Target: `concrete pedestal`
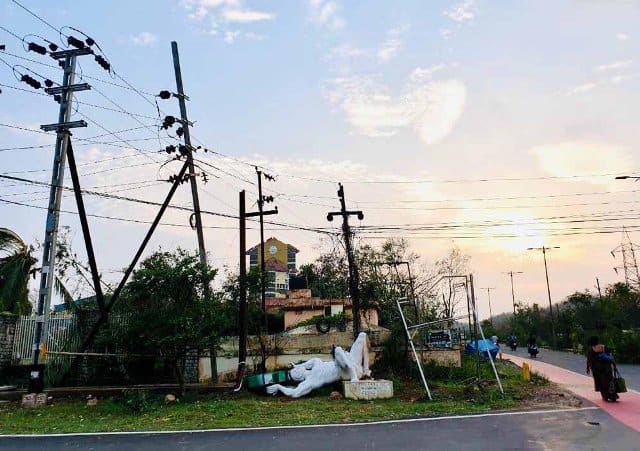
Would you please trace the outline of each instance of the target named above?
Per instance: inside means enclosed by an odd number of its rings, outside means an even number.
[[[344,396],[348,399],[365,400],[392,398],[393,396],[393,382],[386,380],[363,380],[355,382],[345,381],[343,383]]]
[[[47,405],[47,393],[30,393],[22,396],[21,406],[25,408],[29,408],[42,407]]]

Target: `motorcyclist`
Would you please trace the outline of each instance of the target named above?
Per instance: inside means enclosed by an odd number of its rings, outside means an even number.
[[[507,338],[507,343],[511,349],[511,350],[515,351],[517,347],[517,338],[515,334],[513,333],[511,333]]]
[[[536,357],[539,351],[538,349],[535,335],[530,335],[529,339],[527,341],[527,350],[531,357]]]

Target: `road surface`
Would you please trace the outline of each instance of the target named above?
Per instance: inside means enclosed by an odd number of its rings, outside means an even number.
[[[631,450],[640,448],[640,434],[618,422],[601,410],[594,407],[578,410],[496,414],[387,422],[365,425],[350,425],[220,431],[186,433],[182,432],[158,434],[74,435],[51,437],[0,437],[0,450],[44,450],[48,451],[86,449],[101,451],[121,451],[125,450],[152,451],[177,450],[204,451],[275,450],[279,451],[349,450],[485,450],[492,451],[522,449],[533,450]]]
[[[131,449],[143,451],[186,450],[251,450],[306,451],[344,449],[371,450],[487,450],[492,451],[522,449],[537,450],[640,450],[640,393],[632,390],[622,395],[621,402],[612,404],[602,402],[594,391],[591,378],[584,376],[584,359],[580,356],[542,350],[538,360],[528,359],[522,350],[513,356],[504,355],[519,364],[526,361],[537,371],[589,401],[583,409],[512,412],[500,412],[487,414],[379,422],[367,424],[266,428],[180,432],[150,433],[76,434],[50,436],[0,436],[0,450],[62,450],[87,449],[99,451],[121,451]],[[637,388],[638,382],[636,368],[623,369],[630,385]]]
[[[553,351],[541,348],[537,360],[554,365],[581,374],[586,374],[586,357],[582,355],[567,352]],[[628,388],[640,391],[640,365],[636,365],[618,364],[619,371],[625,379]],[[506,345],[501,345],[503,352],[515,355],[521,357],[528,357],[526,347],[519,347],[515,353],[509,350]]]

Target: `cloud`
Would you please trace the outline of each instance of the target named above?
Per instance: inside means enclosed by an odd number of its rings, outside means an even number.
[[[134,45],[143,46],[150,46],[154,44],[157,40],[157,36],[155,34],[148,32],[142,32],[137,35],[131,37],[131,41],[132,41]]]
[[[266,37],[266,36],[259,34],[251,32],[245,32],[244,35],[245,38],[251,40],[261,41],[267,38]]]
[[[466,87],[461,81],[453,79],[449,80],[431,80],[428,69],[417,68],[409,76],[400,95],[394,96],[388,93],[388,88],[378,83],[375,76],[358,76],[337,78],[329,82],[327,96],[330,102],[344,113],[346,120],[358,133],[373,137],[393,136],[407,127],[413,128],[427,145],[435,144],[448,135],[463,112],[466,99]]]
[[[635,167],[629,148],[605,143],[585,141],[567,141],[559,143],[538,146],[531,149],[531,153],[537,157],[540,167],[548,174],[555,176],[584,176],[598,174],[621,173]],[[607,178],[595,177],[586,180],[595,184],[609,184],[612,180]],[[585,181],[582,177],[576,180]]]
[[[341,8],[338,2],[333,0],[309,0],[310,12],[311,20],[319,24],[327,27],[333,30],[338,30],[345,27],[345,22],[339,13]]]
[[[615,73],[629,67],[633,64],[633,60],[625,60],[623,61],[616,61],[612,63],[596,66],[593,70],[601,75],[597,81],[592,81],[581,84],[569,89],[566,94],[567,96],[582,94],[590,91],[597,87],[620,83],[638,78],[640,74],[636,73]],[[613,72],[615,75],[605,78],[605,75],[609,72]]]
[[[457,29],[450,29],[446,28],[448,29],[441,29],[440,32],[441,37],[445,40],[447,40],[453,37],[457,33]]]
[[[387,38],[383,44],[379,48],[377,52],[377,58],[379,63],[386,63],[395,56],[404,44],[402,37],[407,33],[410,28],[409,24],[390,29],[387,33]]]
[[[212,36],[216,36],[220,35],[225,42],[232,43],[241,36],[251,40],[261,40],[266,37],[257,33],[245,32],[229,28],[234,24],[248,25],[266,21],[274,20],[276,16],[271,12],[255,10],[244,6],[244,0],[183,0],[182,4],[187,12],[187,17],[192,20],[197,21],[202,21],[206,18],[208,18],[209,25],[207,29],[201,31]]]
[[[355,47],[346,44],[331,48],[325,56],[327,60],[342,59],[348,59],[360,57],[370,55],[371,51]]]
[[[570,89],[567,93],[567,95],[575,95],[584,93],[590,91],[598,86],[599,84],[595,82],[589,82],[587,83],[581,84]]]
[[[188,17],[189,19],[198,21],[204,19],[204,17],[208,14],[208,10],[204,7],[201,6],[194,9],[193,12],[188,13]]]
[[[454,5],[451,9],[443,11],[443,14],[452,20],[459,23],[463,23],[467,22],[472,21],[477,13],[477,8],[475,4],[474,0],[467,0],[467,1]]]
[[[635,79],[640,77],[640,73],[634,73],[632,74],[617,75],[612,77],[611,77],[610,81],[613,83],[619,83],[630,80]]]
[[[626,68],[632,65],[633,64],[633,60],[627,60],[623,61],[618,61],[608,64],[596,66],[594,70],[597,72],[601,72],[621,69]]]
[[[617,35],[616,33],[616,38],[621,41],[627,41],[630,37],[628,34],[624,33],[618,33]]]
[[[241,31],[237,30],[232,30],[234,31],[225,31],[224,36],[224,41],[230,44],[232,43],[241,35]]]
[[[249,23],[270,20],[274,20],[275,15],[271,13],[249,10],[227,10],[222,12],[222,17],[226,22],[235,23]]]

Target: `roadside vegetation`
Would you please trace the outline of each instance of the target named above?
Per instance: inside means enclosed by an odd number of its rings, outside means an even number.
[[[165,402],[163,394],[150,394],[144,391],[128,391],[121,397],[99,399],[96,407],[88,407],[85,400],[55,399],[46,407],[35,409],[22,409],[17,402],[0,405],[0,433],[46,433],[157,430],[178,430],[262,426],[273,426],[375,421],[414,417],[477,413],[495,410],[537,406],[541,401],[537,400],[539,391],[558,390],[543,379],[534,377],[531,382],[522,381],[518,368],[507,362],[497,362],[505,392],[504,397],[499,393],[488,362],[483,362],[480,387],[468,379],[475,375],[475,361],[469,357],[462,368],[444,368],[428,365],[427,370],[434,401],[428,401],[416,373],[402,378],[394,376],[394,398],[374,401],[332,400],[328,395],[334,390],[340,391],[339,385],[325,387],[304,398],[273,397],[245,391],[239,393],[202,394],[190,392],[170,403]]]
[[[640,292],[623,283],[617,283],[607,287],[601,296],[593,294],[587,290],[570,295],[564,302],[554,305],[554,318],[558,348],[584,352],[588,338],[595,335],[600,337],[600,341],[612,348],[618,363],[640,363]],[[510,333],[515,332],[523,346],[531,333],[536,336],[539,344],[552,345],[549,309],[535,303],[531,306],[519,305],[515,316],[511,314],[498,316],[493,319],[494,328],[489,321],[482,322],[486,332],[494,333],[501,337],[504,343]]]

